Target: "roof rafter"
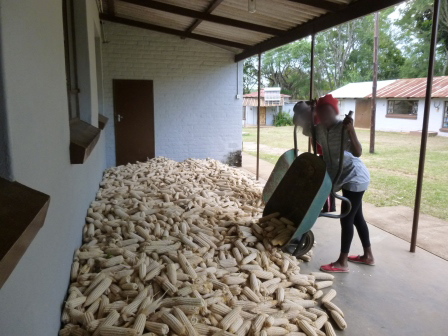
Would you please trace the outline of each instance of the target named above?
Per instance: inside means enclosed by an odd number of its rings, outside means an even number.
[[[271,35],[280,35],[284,33],[284,30],[273,28],[238,20],[219,16],[198,11],[151,0],[121,0],[124,2],[144,7],[179,15],[211,22],[234,27],[248,30]]]
[[[103,20],[122,24],[126,25],[140,28],[159,32],[182,37],[187,38],[203,41],[203,42],[214,43],[240,49],[245,49],[251,46],[249,45],[240,43],[212,37],[178,30],[174,29],[143,22],[129,19],[108,14],[100,14],[100,19]]]
[[[347,5],[343,5],[336,3],[332,2],[323,0],[287,0],[293,2],[310,6],[328,11],[337,11],[346,6]]]
[[[115,1],[113,0],[107,0],[108,9],[108,13],[112,15],[115,15]]]
[[[320,32],[338,25],[400,3],[405,0],[377,0],[373,1],[369,0],[359,0],[334,13],[329,13],[307,22],[289,30],[280,36],[274,37],[255,45],[235,56],[235,63],[252,56],[278,47],[283,45]]]
[[[204,14],[210,14],[225,0],[213,0],[209,5],[204,12]],[[186,30],[188,32],[193,32],[193,30],[197,28],[199,24],[204,20],[200,19],[196,19],[193,23],[193,24],[189,26]]]

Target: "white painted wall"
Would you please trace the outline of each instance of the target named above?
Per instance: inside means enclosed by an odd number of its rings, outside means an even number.
[[[418,111],[416,120],[392,118],[386,118],[387,110],[387,99],[378,99],[377,103],[376,124],[376,129],[380,131],[408,132],[421,130],[423,125],[424,103],[424,99],[419,99]],[[442,125],[443,109],[445,100],[441,99],[431,99],[430,119],[428,127],[428,131],[438,132],[438,136],[448,136],[448,133],[440,132],[440,129]],[[439,105],[440,103],[439,109],[435,108]]]
[[[57,335],[60,324],[61,308],[67,289],[73,252],[80,244],[85,215],[89,204],[94,198],[105,164],[105,139],[103,134],[85,165],[71,165],[69,158],[69,119],[66,86],[63,35],[62,4],[60,0],[2,0],[0,10],[2,91],[9,132],[8,138],[11,161],[11,170],[15,180],[50,195],[51,202],[45,223],[11,275],[0,291],[0,334],[6,336],[42,336]],[[1,223],[1,225],[12,225],[15,223]],[[91,11],[96,7],[89,6]]]
[[[376,130],[380,131],[401,132],[408,132],[421,130],[423,122],[424,106],[424,99],[418,99],[419,101],[417,119],[386,118],[387,110],[387,99],[377,99],[376,118]],[[448,133],[440,132],[440,129],[442,125],[443,112],[445,101],[448,101],[448,98],[444,99],[437,98],[431,100],[430,119],[428,127],[429,131],[438,132],[438,136],[448,136]],[[340,118],[343,118],[351,110],[355,112],[354,117],[356,127],[356,99],[340,99]]]
[[[247,106],[246,109],[246,126],[252,126],[257,125],[257,107],[251,106]],[[278,109],[276,108],[278,107],[266,107],[266,125],[269,126],[273,126],[274,118],[274,114],[276,114]]]
[[[355,127],[356,125],[356,114],[355,110],[356,104],[356,100],[354,99],[339,99],[339,117],[340,119],[344,119],[346,114],[347,114],[351,111],[355,112],[354,113],[353,117],[355,121]]]
[[[241,119],[242,115],[242,99],[236,99],[236,93],[242,94],[242,64],[234,64],[234,54],[219,48],[200,42],[145,30],[108,22],[103,26],[108,43],[103,45],[104,95],[104,112],[110,121],[106,127],[107,149],[107,163],[109,167],[115,164],[115,150],[112,79],[146,79],[154,81],[155,128],[155,151],[157,156],[164,156],[176,160],[183,160],[190,157],[201,158],[209,157],[225,161],[228,154],[242,149]]]

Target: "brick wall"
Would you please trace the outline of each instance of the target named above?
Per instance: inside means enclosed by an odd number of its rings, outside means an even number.
[[[194,40],[183,40],[177,37],[113,23],[106,22],[104,26],[105,39],[108,43],[103,44],[104,112],[111,122],[106,126],[107,160],[108,167],[115,165],[115,150],[112,83],[112,79],[148,79],[154,81],[155,131],[155,144],[156,156],[163,156],[179,161],[190,157],[197,158],[212,158],[227,162],[231,161],[236,162],[242,147],[241,121],[242,99],[236,99],[237,92],[242,95],[242,64],[237,65],[233,60],[234,54],[220,48]]]

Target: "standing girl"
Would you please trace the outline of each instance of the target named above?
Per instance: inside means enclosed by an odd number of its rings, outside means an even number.
[[[369,265],[374,265],[374,259],[371,247],[368,227],[362,213],[362,200],[364,193],[367,189],[370,181],[370,176],[366,167],[359,158],[362,153],[362,147],[357,137],[353,124],[353,119],[348,116],[342,121],[336,119],[339,112],[338,101],[329,94],[319,99],[316,106],[316,111],[320,122],[316,127],[316,139],[322,148],[324,160],[326,164],[328,173],[333,181],[338,172],[342,130],[343,128],[345,133],[343,145],[345,149],[342,173],[335,186],[335,191],[342,189],[342,194],[351,201],[352,208],[348,215],[340,220],[341,224],[341,249],[339,257],[335,262],[321,266],[321,270],[327,272],[349,272],[348,261]],[[364,249],[363,255],[349,256],[350,247],[354,234],[354,226],[356,228]],[[346,205],[343,201],[341,213]]]

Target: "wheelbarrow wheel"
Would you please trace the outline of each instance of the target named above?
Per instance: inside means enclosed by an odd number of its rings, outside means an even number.
[[[302,237],[295,248],[294,252],[291,254],[294,256],[299,257],[305,254],[310,251],[314,244],[314,235],[312,231],[307,231]]]

